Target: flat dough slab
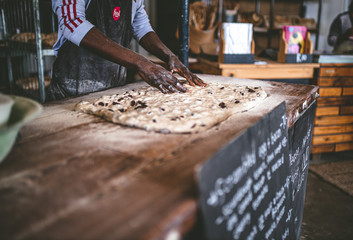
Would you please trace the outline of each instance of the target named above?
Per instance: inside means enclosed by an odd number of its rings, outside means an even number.
[[[114,123],[120,124],[126,126],[144,129],[149,131],[153,131],[167,133],[192,133],[202,131],[208,129],[225,120],[232,115],[250,109],[260,102],[267,96],[264,90],[260,87],[251,87],[232,84],[208,83],[208,87],[193,87],[185,85],[189,91],[185,93],[162,94],[158,89],[151,87],[144,87],[137,89],[133,89],[122,94],[117,94],[110,96],[103,96],[92,103],[85,101],[80,102],[75,106],[76,111],[96,115]]]

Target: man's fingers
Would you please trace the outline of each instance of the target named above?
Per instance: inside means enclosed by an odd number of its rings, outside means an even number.
[[[171,85],[167,85],[169,86],[167,87],[170,92],[180,92],[180,91],[176,89],[176,88]]]
[[[193,82],[191,77],[187,72],[180,70],[182,76],[185,77],[189,84],[194,87],[196,86],[194,82]]]
[[[160,66],[155,67],[157,68],[149,69],[152,71],[147,71],[145,75],[144,72],[139,73],[142,78],[150,85],[157,88],[158,89],[163,93],[165,94],[170,92],[173,93],[187,92],[189,90],[181,84],[176,77],[172,75],[173,72],[177,72],[181,75],[186,75],[186,73],[182,74],[184,73],[179,68],[175,68],[170,72],[166,71],[165,69]],[[190,85],[195,86],[195,85],[190,76],[187,77],[185,76],[188,81]]]
[[[187,68],[181,68],[180,70],[179,68],[177,72],[184,77],[185,77],[188,82],[191,86],[197,86],[195,85],[202,86],[206,86],[208,85],[195,75],[190,72]]]
[[[172,85],[178,92],[186,92],[187,90],[178,80],[177,78],[172,75],[170,81],[167,82]],[[173,92],[175,92],[174,90]]]
[[[178,81],[176,84],[177,88],[178,89],[182,89],[182,92],[186,92],[189,90],[185,87]]]
[[[162,90],[162,93],[166,93],[170,92],[175,93],[185,92],[188,90],[180,84],[178,84],[178,82],[176,78],[172,76],[172,78],[169,78],[165,80],[161,80],[159,84],[158,85],[158,90],[159,88],[161,92]]]
[[[174,87],[174,90],[172,90],[170,89],[171,92],[186,92],[187,90],[178,80],[175,76],[171,75],[175,72],[177,72],[177,71],[173,69],[169,72],[170,74],[170,78],[168,78],[167,82],[172,86]]]
[[[189,74],[189,75],[192,80],[196,85],[201,86],[206,86],[208,85],[204,82],[198,77],[194,74],[193,75],[190,71]]]
[[[164,84],[159,84],[157,87],[162,93],[167,94],[168,92],[168,90],[162,85]]]
[[[191,77],[186,70],[186,68],[177,68],[177,69],[173,71],[177,72],[180,75],[184,77],[186,77],[184,78],[188,81],[189,85],[194,86],[195,86],[195,83],[193,82]]]
[[[207,86],[207,84],[205,82],[195,75],[192,74],[192,76],[194,80],[195,83],[200,86]]]

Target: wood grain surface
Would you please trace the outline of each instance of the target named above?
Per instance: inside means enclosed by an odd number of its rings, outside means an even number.
[[[341,106],[340,114],[343,115],[349,115],[349,114],[353,115],[353,105],[351,106]]]
[[[319,77],[317,80],[317,85],[319,85],[321,87],[346,86],[353,86],[353,77],[333,77],[329,78],[323,77]]]
[[[317,63],[305,63],[301,64],[293,63],[294,64],[286,63],[280,63],[266,59],[267,64],[227,64],[210,61],[202,58],[199,58],[197,63],[195,63],[191,66],[193,70],[201,71],[202,73],[211,74],[219,74],[223,76],[234,77],[238,78],[259,79],[286,79],[290,78],[295,79],[311,79],[314,77],[314,73],[315,69],[321,66]],[[263,60],[262,58],[257,60]]]
[[[323,97],[337,96],[341,96],[342,94],[342,88],[320,88],[319,93],[320,96]]]
[[[353,142],[353,107],[353,64],[320,64],[320,68],[318,72],[318,76],[316,82],[320,88],[319,92],[320,96],[317,101],[318,108],[316,113],[313,143],[312,153],[352,150]]]
[[[325,152],[334,152],[335,150],[335,144],[327,144],[323,145],[312,145],[311,149],[311,153],[314,154],[319,154]]]
[[[352,68],[351,66],[339,67],[325,67],[321,66],[320,71],[320,77],[352,77],[353,75]]]
[[[339,115],[340,109],[340,107],[318,107],[316,110],[316,114],[317,118],[319,116],[326,116]]]
[[[165,239],[169,237],[182,236],[191,229],[196,219],[198,207],[195,173],[198,166],[204,162],[231,140],[250,127],[283,101],[287,103],[288,123],[290,127],[317,96],[318,88],[313,86],[260,81],[205,75],[199,76],[206,81],[215,81],[233,84],[244,84],[252,86],[262,86],[268,94],[267,98],[252,109],[234,116],[206,131],[195,134],[163,134],[125,127],[106,122],[96,117],[73,111],[74,105],[81,100],[93,100],[101,96],[119,93],[144,85],[144,83],[137,83],[84,96],[51,103],[44,105],[44,111],[39,118],[22,128],[20,137],[9,155],[0,165],[0,239]]]
[[[346,97],[332,97],[318,98],[318,106],[332,106],[349,105],[353,105],[353,99],[350,95],[350,97],[344,96]]]

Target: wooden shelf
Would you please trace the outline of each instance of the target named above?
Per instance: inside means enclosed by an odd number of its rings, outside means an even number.
[[[270,26],[267,30],[267,31],[261,28],[256,30],[255,28],[254,31],[256,33],[269,33],[268,38],[268,47],[271,48],[271,37],[270,32],[281,30],[283,28],[275,28],[274,25],[274,18],[275,14],[274,10],[275,4],[275,0],[270,0]],[[319,34],[321,18],[322,0],[317,0],[318,2],[318,13],[316,21],[317,21],[317,26],[315,29],[311,28],[308,28],[309,31],[317,34],[315,43],[314,48],[314,49],[318,49]],[[260,12],[260,2],[263,0],[256,0],[256,12]],[[305,0],[301,0],[301,4],[303,7]],[[304,13],[299,13],[302,14]]]
[[[317,84],[320,88],[319,92],[320,96],[317,100],[317,107],[315,121],[312,150],[312,153],[333,152],[353,150],[353,64],[321,64],[318,73]]]
[[[226,64],[222,63],[214,62],[201,58],[199,58],[197,63],[193,63],[189,68],[193,71],[201,71],[202,73],[219,75],[231,77],[254,79],[310,79],[314,78],[314,70],[320,67],[320,65],[316,63],[306,63],[302,64],[292,63],[294,64],[286,63],[279,63],[274,61],[262,59],[256,59],[261,61],[265,60],[267,64]]]
[[[254,26],[254,32],[257,33],[267,33],[271,30],[269,28],[263,27],[258,27]]]

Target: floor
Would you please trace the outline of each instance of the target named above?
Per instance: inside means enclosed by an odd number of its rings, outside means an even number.
[[[313,173],[309,172],[307,183],[303,220],[300,240],[348,240],[353,239],[353,197],[349,195],[332,185],[324,181],[319,177]],[[332,161],[353,160],[353,151],[330,154],[313,155],[310,164],[318,164]]]

